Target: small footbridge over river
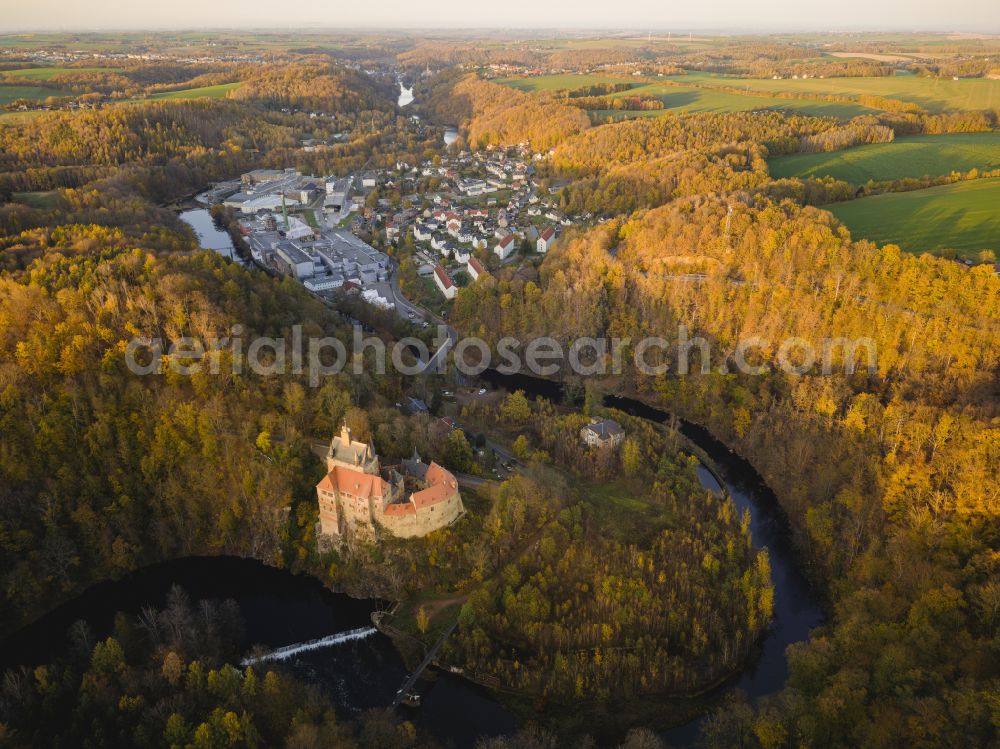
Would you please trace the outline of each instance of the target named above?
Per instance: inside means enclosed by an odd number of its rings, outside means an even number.
[[[423,660],[413,672],[408,675],[402,686],[397,692],[389,710],[394,710],[403,702],[423,673],[433,662],[444,643],[453,632],[458,624],[457,620],[446,628],[428,650]]]

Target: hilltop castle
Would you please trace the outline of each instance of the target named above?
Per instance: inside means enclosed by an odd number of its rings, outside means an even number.
[[[333,437],[326,455],[327,474],[317,485],[321,535],[339,539],[346,531],[373,538],[379,530],[401,538],[421,536],[452,523],[465,512],[455,476],[436,463],[425,464],[415,450],[411,459],[402,461],[400,465],[383,469],[372,445],[354,440],[350,429],[344,424],[339,435]]]

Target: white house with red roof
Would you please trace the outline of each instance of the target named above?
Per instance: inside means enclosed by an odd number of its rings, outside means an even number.
[[[516,247],[516,242],[513,234],[506,234],[498,243],[494,249],[494,253],[502,260],[504,260],[510,256]]]
[[[455,298],[457,292],[457,288],[452,279],[440,264],[435,266],[434,271],[434,281],[445,298],[450,300]]]
[[[545,254],[554,242],[556,237],[554,228],[550,226],[541,232],[536,242],[536,252],[540,254]]]
[[[479,260],[471,255],[467,263],[467,271],[469,275],[474,281],[479,279],[480,277],[488,272]]]

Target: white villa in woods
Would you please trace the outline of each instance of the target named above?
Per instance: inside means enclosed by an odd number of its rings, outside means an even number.
[[[434,281],[445,298],[449,299],[454,299],[457,293],[457,288],[449,275],[441,265],[436,265],[434,269]]]
[[[610,419],[595,419],[581,430],[581,437],[584,443],[589,446],[602,448],[607,447],[615,447],[625,440],[625,433],[621,426],[615,421]]]
[[[422,536],[452,523],[465,513],[456,477],[435,462],[425,464],[415,450],[411,459],[401,461],[400,465],[382,468],[372,445],[355,440],[346,424],[332,440],[326,458],[327,474],[316,486],[320,520],[318,529],[322,538],[337,539],[348,533],[374,539],[380,532],[403,538]]]

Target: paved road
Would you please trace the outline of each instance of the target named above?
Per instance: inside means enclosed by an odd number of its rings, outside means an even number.
[[[390,275],[389,284],[397,310],[403,319],[409,319],[408,313],[412,312],[416,316],[422,319],[425,318],[436,320],[435,316],[428,311],[417,305],[410,302],[401,292],[399,287],[397,270],[393,270]]]
[[[425,365],[422,373],[432,373],[436,371],[438,365],[458,341],[458,334],[456,330],[447,324],[445,320],[429,310],[411,302],[403,295],[399,287],[397,271],[393,271],[390,276],[389,287],[396,305],[396,309],[402,319],[408,319],[411,311],[417,319],[424,319],[434,324],[446,327],[448,338],[434,353]]]
[[[490,482],[490,479],[463,473],[455,472],[456,479],[460,487],[469,488],[476,488]]]
[[[513,453],[492,440],[486,439],[486,447],[494,452],[499,457],[503,460],[510,463],[515,466],[520,467],[522,464]]]

